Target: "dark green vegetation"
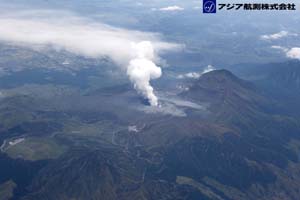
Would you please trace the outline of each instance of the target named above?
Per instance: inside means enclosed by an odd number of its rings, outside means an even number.
[[[18,62],[12,57],[1,61],[1,66],[18,65],[22,68],[28,64],[33,69],[3,74],[0,78],[0,139],[1,145],[0,166],[0,197],[7,200],[13,195],[12,199],[33,200],[98,200],[141,199],[242,200],[282,199],[295,200],[300,196],[300,166],[299,162],[300,144],[300,102],[295,100],[299,97],[299,62],[277,64],[274,72],[266,68],[263,73],[253,70],[253,74],[276,73],[262,79],[242,80],[228,70],[216,70],[203,75],[197,80],[183,82],[188,89],[173,96],[202,107],[175,104],[177,109],[183,109],[185,116],[171,115],[173,111],[169,112],[146,112],[143,102],[125,79],[114,74],[119,72],[107,67],[112,64],[108,61],[94,61],[61,52],[58,57],[53,51],[38,55],[33,51],[18,50],[7,46],[2,51],[16,51]],[[67,59],[72,63],[77,63],[75,68],[59,66]],[[293,99],[293,104],[287,104],[286,99],[279,96],[281,91]],[[250,77],[249,72],[235,70],[242,77]],[[284,86],[274,94],[275,83]],[[169,105],[166,100],[162,100],[162,110]],[[42,63],[49,68],[38,68]],[[163,84],[156,87],[164,91]],[[65,69],[58,72],[55,66]],[[292,71],[286,70],[291,65]],[[83,70],[80,66],[87,66]]]

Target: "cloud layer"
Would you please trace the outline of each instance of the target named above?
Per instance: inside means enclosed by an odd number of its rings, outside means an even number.
[[[261,38],[267,40],[273,40],[280,39],[280,38],[288,36],[288,32],[286,31],[280,31],[280,32],[268,35],[262,35]]]
[[[172,6],[170,6],[161,8],[158,10],[163,11],[180,11],[184,10],[184,8],[176,5]]]
[[[263,35],[262,34],[261,39],[268,40],[277,40],[281,38],[283,38],[289,36],[295,36],[299,35],[294,33],[290,33],[287,31],[280,31],[280,32],[268,35]]]
[[[187,78],[196,79],[200,78],[202,75],[211,71],[215,70],[215,69],[212,65],[208,65],[202,72],[191,72],[184,74],[179,75],[178,78],[181,79]]]
[[[17,45],[22,45],[30,47],[50,47],[58,50],[63,49],[72,53],[79,54],[87,57],[94,58],[109,57],[117,64],[127,71],[127,73],[134,84],[136,89],[150,101],[151,105],[157,105],[157,100],[150,85],[150,80],[161,76],[161,69],[155,63],[159,62],[158,54],[171,50],[178,49],[178,45],[165,42],[162,41],[159,34],[136,31],[113,27],[106,24],[95,22],[66,13],[62,11],[58,12],[53,11],[35,10],[34,11],[18,12],[14,12],[7,15],[0,15],[0,41],[5,42],[11,42]]]
[[[271,47],[271,48],[280,50],[285,53],[285,54],[287,58],[296,59],[300,60],[300,47],[296,47],[290,48],[291,49],[285,47],[274,45],[272,46]]]

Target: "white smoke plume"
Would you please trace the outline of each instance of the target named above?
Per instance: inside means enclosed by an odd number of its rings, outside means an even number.
[[[127,73],[130,78],[130,79],[134,84],[135,89],[137,89],[142,95],[148,99],[150,104],[153,106],[157,106],[158,104],[158,100],[153,91],[153,87],[150,84],[150,80],[159,78],[162,74],[161,68],[159,67],[153,62],[154,58],[154,50],[152,44],[148,41],[144,41],[137,44],[133,44],[133,47],[136,51],[136,58],[132,59],[127,69]]]
[[[98,22],[91,21],[87,19],[73,15],[63,11],[59,11],[30,10],[32,11],[12,12],[11,11],[7,14],[0,14],[0,42],[11,42],[15,45],[21,45],[31,47],[51,47],[58,50],[63,49],[70,52],[92,58],[110,57],[113,61],[124,69],[133,83],[136,90],[146,98],[148,99],[151,105],[155,106],[159,103],[153,91],[153,87],[150,84],[150,80],[158,78],[162,75],[161,68],[154,64],[161,59],[157,55],[166,51],[177,49],[180,45],[163,42],[159,34],[129,30],[122,28],[117,28]]]

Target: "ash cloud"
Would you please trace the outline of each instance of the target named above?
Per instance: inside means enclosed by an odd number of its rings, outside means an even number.
[[[155,114],[168,115],[178,117],[185,117],[188,115],[185,110],[196,110],[200,111],[204,114],[208,113],[207,112],[207,105],[201,104],[199,104],[181,99],[176,96],[164,94],[159,94],[161,101],[160,105],[155,107],[151,109],[149,109],[149,107],[144,106],[136,108],[139,110],[149,114]]]
[[[135,88],[139,93],[149,100],[150,104],[155,106],[159,103],[154,93],[153,88],[150,84],[150,80],[158,78],[162,75],[161,67],[157,66],[161,63],[158,55],[166,51],[177,50],[180,46],[175,44],[162,41],[161,34],[137,31],[114,27],[103,23],[91,21],[88,19],[80,17],[64,11],[40,10],[18,11],[11,11],[0,14],[0,42],[10,42],[16,45],[31,47],[53,48],[59,51],[61,49],[90,58],[96,58],[109,57],[127,73]]]

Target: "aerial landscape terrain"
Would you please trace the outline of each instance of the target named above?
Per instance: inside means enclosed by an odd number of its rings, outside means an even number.
[[[215,14],[202,14],[202,1],[156,0],[27,0],[0,1],[0,200],[299,200],[300,194],[300,4],[296,1],[297,11],[219,11]]]

